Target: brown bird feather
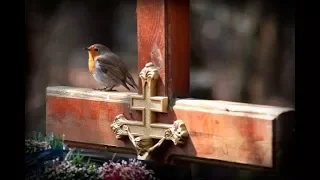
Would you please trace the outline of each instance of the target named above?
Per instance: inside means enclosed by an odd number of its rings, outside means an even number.
[[[99,83],[104,85],[107,86],[103,89],[109,91],[114,87],[119,86],[117,85],[122,85],[127,89],[130,91],[130,89],[127,85],[127,84],[131,86],[132,88],[136,89],[138,88],[136,83],[129,72],[125,63],[115,54],[109,49],[103,45],[101,44],[95,44],[87,48],[85,49],[87,49],[89,53],[89,57],[92,56],[94,62],[94,66],[93,70],[91,70],[94,77]],[[93,58],[92,54],[96,54]],[[89,60],[90,62],[90,57]]]

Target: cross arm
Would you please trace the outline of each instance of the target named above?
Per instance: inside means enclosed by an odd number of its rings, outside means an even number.
[[[150,109],[155,112],[161,112],[165,113],[168,112],[168,97],[154,96],[155,97],[151,97],[150,100],[151,100],[153,105]]]
[[[124,147],[131,147],[130,143],[117,140],[110,126],[116,117],[118,117],[119,123],[128,125],[131,130],[133,135],[138,136],[149,134],[151,138],[160,139],[163,137],[165,130],[171,127],[169,124],[161,123],[154,123],[150,126],[154,129],[147,129],[143,128],[144,124],[141,120],[141,116],[138,112],[130,110],[130,102],[133,97],[141,97],[137,93],[127,92],[107,92],[97,91],[87,88],[79,88],[63,86],[47,87],[46,128],[47,133],[53,132],[56,134],[65,134],[66,140],[72,142],[73,146],[78,144],[83,147],[83,143],[101,145],[106,145]],[[154,100],[166,101],[167,97],[155,97]],[[127,132],[122,132],[121,135],[127,135]],[[162,106],[161,107],[165,113],[166,108]]]
[[[140,121],[129,120],[126,118],[121,114],[117,116],[116,116],[114,124],[111,125],[111,128],[113,128],[115,132],[118,139],[122,138],[128,135],[128,133],[124,130],[123,130],[121,126],[124,125],[128,126],[131,131],[132,131],[132,135],[137,136],[148,136],[154,139],[162,139],[164,136],[167,129],[171,128],[171,124],[159,123],[154,123],[150,124],[150,127],[146,128],[144,123]]]
[[[150,109],[155,112],[161,112],[166,113],[168,110],[168,97],[158,96],[152,96],[154,97],[150,97],[151,102],[150,105],[151,105]],[[131,109],[136,110],[143,110],[145,106],[145,101],[143,95],[131,95],[130,98],[130,103]]]
[[[90,149],[96,145],[106,145],[127,147],[131,147],[131,144],[117,140],[110,126],[114,119],[119,114],[124,114],[125,117],[129,119],[139,119],[140,115],[135,112],[130,112],[129,101],[129,95],[133,95],[137,93],[127,92],[107,92],[97,91],[87,88],[78,88],[63,86],[56,86],[52,87],[48,87],[46,91],[47,96],[46,111],[46,132],[49,133],[53,132],[56,134],[65,134],[67,142],[72,142],[73,146],[79,144],[81,147],[85,143],[91,144]]]
[[[176,120],[183,120],[187,128],[189,134],[189,138],[184,146],[170,146],[167,156],[174,155],[186,155],[191,157],[195,157],[219,160],[266,167],[273,167],[280,164],[282,157],[287,154],[288,147],[294,138],[294,109],[277,107],[219,101],[211,101],[191,99],[178,99],[173,107],[173,111],[168,112],[168,118],[161,122],[166,121],[166,124],[171,124]],[[129,95],[133,95],[136,93],[118,92],[99,92],[88,89],[68,87],[47,87],[47,110],[46,131],[58,134],[65,134],[66,141],[91,144],[91,147],[95,146],[100,146],[133,147],[131,143],[127,141],[119,141],[110,126],[117,115],[122,114],[131,122],[135,119],[141,119],[141,116],[134,111],[131,112],[129,106]]]
[[[191,99],[178,99],[173,109],[175,117],[184,121],[189,134],[189,140],[184,148],[179,148],[172,146],[168,155],[180,155],[192,157],[198,157],[208,159],[213,159],[236,163],[272,168],[280,167],[290,155],[295,138],[295,110],[292,108],[288,108],[250,104],[222,101],[215,101]]]

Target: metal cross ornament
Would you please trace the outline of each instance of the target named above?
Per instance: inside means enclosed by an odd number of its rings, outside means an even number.
[[[128,136],[134,147],[137,152],[138,159],[143,160],[151,160],[153,150],[160,146],[165,140],[170,140],[176,145],[183,144],[188,136],[188,132],[184,123],[182,120],[176,120],[173,124],[157,123],[156,120],[156,116],[155,112],[167,113],[168,105],[168,97],[156,96],[156,84],[160,76],[158,71],[156,67],[151,63],[147,63],[141,71],[139,75],[142,83],[142,95],[130,95],[130,109],[134,110],[138,110],[142,111],[142,121],[135,121],[126,119],[123,114],[116,116],[114,122],[110,125],[115,134],[117,139],[120,139],[126,136]],[[155,145],[152,139],[160,139]]]

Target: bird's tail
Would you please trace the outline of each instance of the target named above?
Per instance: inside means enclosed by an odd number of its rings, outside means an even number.
[[[129,73],[127,74],[126,83],[129,84],[132,88],[137,89],[138,89],[136,82],[134,80],[130,74]]]

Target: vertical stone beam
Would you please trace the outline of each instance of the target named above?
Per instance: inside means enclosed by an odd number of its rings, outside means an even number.
[[[157,67],[159,68],[160,76],[160,80],[157,84],[157,95],[162,96],[168,96],[169,104],[174,97],[188,97],[189,93],[189,60],[190,56],[189,39],[190,34],[189,31],[189,0],[137,0],[137,7],[136,11],[137,15],[138,59],[138,72],[140,72],[147,62],[152,62]],[[142,89],[141,82],[139,82],[139,93],[141,94]]]

